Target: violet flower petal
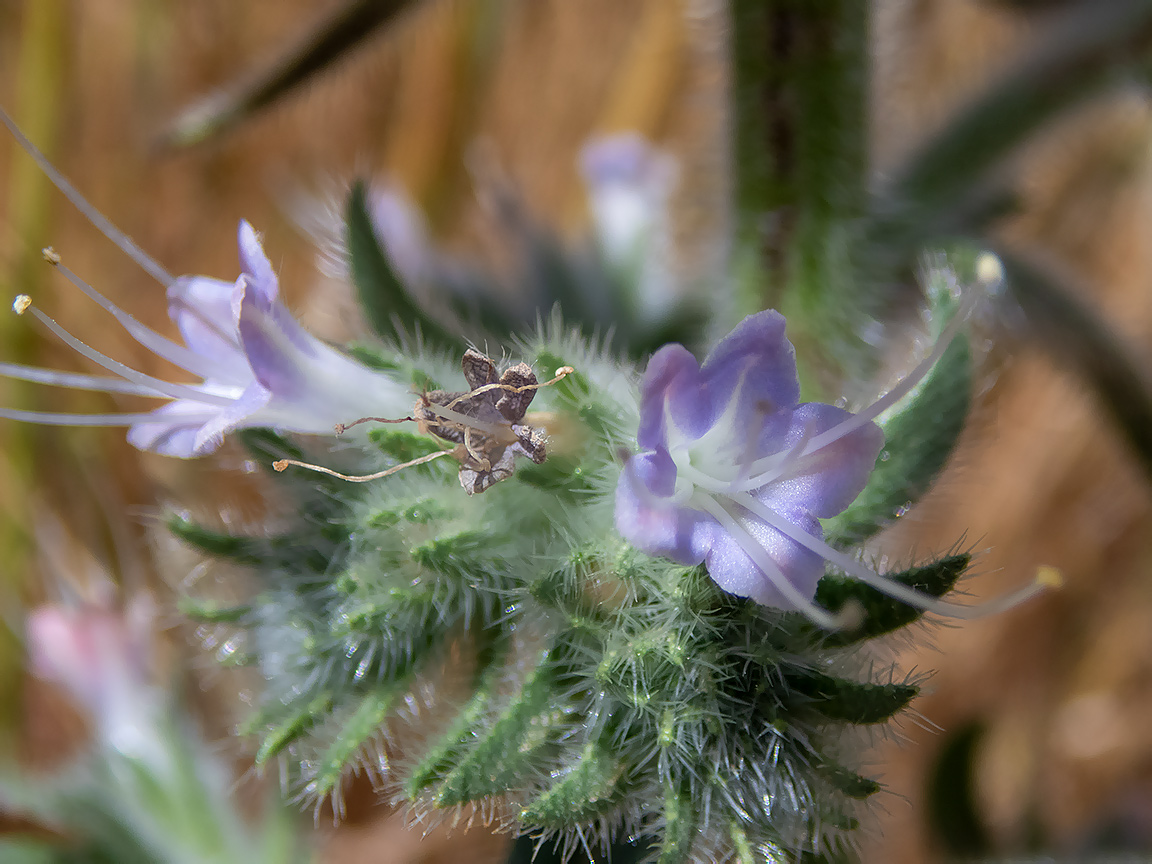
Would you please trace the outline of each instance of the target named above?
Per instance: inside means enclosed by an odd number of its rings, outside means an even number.
[[[675,506],[669,498],[653,492],[653,486],[670,490],[667,472],[672,471],[671,483],[675,484],[675,468],[665,454],[640,454],[632,458],[625,467],[616,491],[616,521],[618,530],[636,546],[649,554],[668,557],[682,564],[698,564],[703,562],[720,527],[712,517],[686,507]]]
[[[791,604],[776,585],[776,579],[762,570],[751,558],[740,540],[720,530],[718,525],[705,561],[709,574],[722,589],[737,596],[748,597],[763,605],[779,608],[792,608]],[[783,534],[754,518],[747,518],[742,524],[754,541],[779,568],[780,574],[805,597],[813,597],[818,583],[826,568],[822,558]],[[793,517],[793,523],[799,530],[822,538],[822,527],[813,517],[803,515]]]
[[[239,255],[242,273],[246,276],[251,287],[267,305],[279,300],[279,286],[278,279],[254,229],[246,220],[241,220],[238,232]]]
[[[223,440],[224,435],[238,428],[274,424],[259,422],[247,422],[268,405],[272,398],[272,392],[254,381],[234,402],[231,406],[220,411],[197,431],[193,444],[193,455],[203,455],[213,451],[219,447]]]
[[[741,429],[757,421],[756,415],[765,416],[795,407],[800,395],[794,348],[785,336],[785,319],[775,310],[767,310],[747,317],[715,347],[704,362],[701,371],[706,400],[712,413],[710,426],[735,399],[735,412],[729,421]]]
[[[787,466],[788,470],[770,484],[751,493],[766,503],[778,502],[821,518],[829,518],[843,511],[863,490],[884,445],[884,433],[874,424],[870,423],[855,430],[816,452],[793,460]],[[798,443],[835,427],[852,416],[847,410],[821,403],[807,403],[797,406],[792,413],[790,431],[779,450],[787,450]]]
[[[798,406],[799,388],[793,348],[786,338],[784,318],[771,310],[749,316],[718,344],[701,367],[683,346],[667,345],[653,355],[642,381],[637,442],[643,451],[628,458],[618,482],[615,513],[618,532],[638,549],[685,564],[705,563],[712,578],[725,590],[770,606],[801,609],[823,623],[831,620],[810,602],[825,568],[824,558],[803,541],[806,535],[821,541],[823,532],[817,517],[833,517],[851,503],[865,485],[884,441],[882,431],[871,421],[835,437],[818,450],[806,453],[809,441],[844,424],[853,415],[833,406],[814,403]],[[780,518],[768,520],[768,509]]]
[[[241,365],[237,374],[242,377],[246,366],[236,332],[232,303],[236,283],[206,277],[181,276],[168,287],[169,315],[177,327],[186,345],[199,355],[218,358],[223,357],[235,364],[238,360]]]
[[[641,386],[640,424],[637,435],[638,445],[647,450],[667,445],[668,439],[668,413],[664,407],[670,399],[669,391],[685,395],[677,400],[681,407],[680,416],[675,418],[678,427],[683,426],[693,430],[706,424],[711,414],[704,406],[695,412],[691,396],[700,387],[699,367],[695,358],[680,344],[662,346],[650,359]]]

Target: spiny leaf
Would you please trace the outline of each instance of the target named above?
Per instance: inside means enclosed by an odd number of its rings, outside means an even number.
[[[860,725],[877,723],[888,719],[908,704],[918,694],[918,687],[906,684],[875,684],[852,681],[813,671],[802,673],[792,673],[787,676],[787,683],[794,691],[807,699],[811,707],[827,718]]]
[[[436,791],[434,800],[437,806],[447,807],[503,793],[518,785],[531,765],[538,762],[537,750],[551,742],[557,726],[555,695],[554,690],[556,674],[553,664],[545,660],[529,675],[521,690],[496,716],[471,732],[472,742],[459,761],[448,773]]]
[[[835,765],[825,765],[820,770],[821,776],[839,791],[850,798],[862,800],[876,793],[882,788],[881,784],[874,780],[862,776],[841,766]]]
[[[826,647],[842,647],[899,630],[922,617],[924,610],[888,596],[857,580],[835,575],[827,575],[819,582],[815,597],[816,603],[834,613],[840,612],[847,604],[857,605],[864,615],[859,628],[828,633],[822,640]],[[950,591],[969,565],[971,557],[968,553],[947,556],[937,561],[894,574],[887,574],[887,578],[935,597],[939,597]]]
[[[479,653],[472,695],[439,739],[431,744],[419,763],[412,771],[405,785],[405,793],[411,800],[428,787],[444,777],[471,741],[471,733],[489,712],[489,706],[498,695],[500,687],[507,677],[507,670],[504,665],[509,649],[506,640],[494,640]]]
[[[315,764],[315,771],[308,783],[308,792],[318,800],[330,794],[339,783],[345,769],[361,748],[377,734],[396,703],[408,691],[408,677],[384,687],[374,690],[364,695],[353,713],[343,722],[342,727],[333,742],[319,757]]]
[[[262,768],[268,760],[276,756],[294,741],[309,731],[317,723],[324,719],[332,709],[333,699],[327,694],[321,694],[289,716],[266,733],[258,749],[254,761],[257,768]]]
[[[664,796],[664,828],[657,864],[682,864],[690,860],[693,842],[697,834],[697,814],[695,804],[687,790],[670,784],[666,784]]]
[[[734,820],[730,825],[729,834],[732,844],[735,864],[762,864],[760,857],[755,854],[744,827]]]
[[[585,746],[576,764],[554,784],[524,807],[519,817],[522,824],[552,828],[562,828],[575,823],[589,822],[608,813],[616,806],[621,794],[619,783],[624,772],[623,762],[609,750],[596,742],[591,742]]]
[[[895,519],[920,498],[936,479],[956,444],[968,414],[971,395],[971,354],[967,339],[957,336],[905,406],[881,425],[885,435],[885,443],[865,488],[850,506],[837,516],[824,522],[825,536],[832,545],[843,547],[856,545],[872,536]]]
[[[410,553],[414,561],[429,569],[446,576],[456,577],[469,574],[478,555],[489,547],[491,540],[490,533],[483,531],[465,530],[455,534],[439,537],[413,548]]]

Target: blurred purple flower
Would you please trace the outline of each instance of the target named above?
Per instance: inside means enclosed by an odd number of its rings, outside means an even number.
[[[39,607],[28,614],[25,623],[25,637],[30,671],[37,677],[60,686],[92,718],[97,736],[105,745],[126,755],[138,757],[152,756],[157,747],[156,725],[161,703],[160,693],[152,682],[150,660],[154,650],[151,641],[151,608],[145,599],[132,604],[124,613],[95,603],[73,608],[52,605]]]
[[[198,276],[178,277],[168,285],[169,314],[184,340],[182,345],[148,329],[82,281],[52,256],[47,256],[73,283],[113,314],[130,335],[151,351],[201,379],[197,384],[176,384],[139,373],[91,349],[34,308],[35,316],[72,348],[120,377],[110,378],[60,372],[13,364],[0,364],[0,375],[61,386],[170,399],[170,403],[146,414],[69,415],[0,409],[0,417],[56,425],[130,425],[128,440],[137,448],[186,459],[216,450],[226,433],[239,428],[271,427],[299,433],[332,434],[334,426],[369,414],[406,413],[412,400],[406,388],[379,372],[374,372],[311,336],[297,323],[280,300],[278,280],[252,226],[241,221],[239,231],[241,275],[234,283]],[[21,313],[31,305],[25,296],[13,305]]]
[[[407,195],[397,187],[389,186],[370,188],[368,197],[369,213],[375,235],[400,281],[411,289],[423,285],[436,278],[444,260],[440,252],[433,246],[424,217]]]
[[[651,358],[642,383],[638,440],[640,452],[628,458],[616,491],[616,524],[621,534],[640,550],[685,564],[705,563],[712,578],[726,591],[769,606],[800,610],[828,627],[836,621],[813,603],[815,588],[833,551],[823,543],[819,518],[830,518],[845,509],[863,489],[884,443],[883,432],[871,421],[834,406],[816,403],[800,404],[794,349],[785,337],[785,320],[775,311],[765,311],[748,317],[718,344],[702,366],[682,345],[665,345]]]
[[[580,171],[585,184],[595,239],[606,261],[626,277],[626,282],[636,293],[640,308],[656,318],[675,302],[677,293],[671,260],[672,250],[669,203],[678,179],[678,167],[674,157],[652,145],[639,133],[621,133],[591,139],[580,151]]]

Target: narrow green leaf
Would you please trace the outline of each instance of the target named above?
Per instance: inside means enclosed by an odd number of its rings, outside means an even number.
[[[802,673],[793,673],[786,676],[786,683],[795,693],[804,698],[809,707],[829,719],[860,725],[878,723],[886,720],[905,707],[918,693],[918,687],[906,684],[875,684],[852,681],[813,671]]]
[[[683,788],[678,788],[669,784],[665,787],[664,800],[664,833],[661,842],[657,864],[683,864],[691,860],[693,842],[697,835],[698,820],[699,815],[689,793]]]
[[[262,768],[268,760],[276,756],[294,741],[304,735],[329,714],[333,703],[330,695],[323,693],[298,710],[266,733],[258,749],[254,761],[257,768]]]
[[[442,575],[452,577],[466,576],[474,572],[474,565],[477,560],[491,544],[491,533],[483,530],[465,530],[457,533],[441,536],[413,548],[411,552],[412,559],[421,565]]]
[[[818,584],[815,599],[818,605],[834,613],[841,611],[848,604],[856,605],[864,614],[860,627],[826,634],[821,643],[828,647],[842,647],[898,630],[919,619],[924,614],[923,610],[888,596],[858,580],[840,576],[826,575]],[[969,565],[971,556],[966,554],[947,556],[929,564],[912,568],[899,573],[886,574],[887,578],[938,598],[950,591]]]
[[[857,545],[889,524],[920,498],[936,479],[954,449],[965,424],[970,406],[972,369],[970,348],[964,336],[957,336],[925,379],[896,412],[880,424],[885,434],[885,443],[865,488],[850,506],[837,516],[824,521],[826,540],[839,547]]]
[[[351,275],[368,323],[379,336],[391,340],[400,340],[418,328],[425,342],[433,345],[457,348],[462,340],[450,336],[442,326],[423,312],[410,297],[391,265],[377,238],[368,208],[367,191],[363,182],[353,185],[346,209],[347,229],[347,243],[351,267]]]
[[[338,785],[347,766],[366,743],[376,735],[396,704],[408,690],[409,678],[405,678],[388,686],[374,690],[364,695],[353,713],[344,722],[334,741],[318,758],[315,764],[315,772],[308,783],[308,792],[318,799],[328,796]]]
[[[1026,315],[1039,346],[1047,350],[1054,360],[1079,376],[1089,387],[1125,438],[1148,478],[1152,478],[1152,380],[1140,355],[1134,353],[1073,285],[1066,285],[1067,278],[1052,267],[1021,254],[998,249],[1006,274],[1007,287]]]
[[[608,749],[594,741],[585,746],[576,764],[554,784],[528,803],[521,811],[520,822],[525,826],[549,828],[562,828],[596,819],[612,811],[623,794],[619,784],[624,772],[623,762]]]
[[[729,833],[732,844],[735,864],[762,864],[762,860],[754,851],[747,835],[747,831],[740,823],[733,821],[730,826]]]
[[[435,792],[434,801],[437,806],[448,807],[504,793],[521,785],[541,749],[550,744],[558,728],[559,710],[555,703],[555,670],[551,662],[546,660],[529,674],[520,691],[494,718],[490,718],[467,734],[472,739],[458,761],[448,773]]]
[[[311,26],[298,41],[272,62],[254,72],[249,71],[212,95],[182,111],[161,135],[161,143],[167,146],[184,147],[202,143],[247,120],[253,115],[287,95],[360,46],[382,26],[392,21],[410,4],[411,0],[347,0],[343,5]]]
[[[488,714],[507,677],[507,669],[504,664],[509,648],[504,640],[495,640],[479,653],[474,679],[473,694],[461,709],[443,734],[431,744],[405,783],[405,793],[409,799],[414,799],[426,788],[443,779],[473,740],[473,731]]]
[[[208,555],[227,559],[243,565],[257,566],[267,559],[269,552],[267,543],[261,539],[231,535],[209,529],[175,514],[168,521],[167,526],[170,532],[189,545]]]
[[[252,614],[252,606],[245,604],[233,606],[222,606],[211,601],[186,595],[182,595],[177,601],[177,610],[184,616],[203,623],[236,623],[245,619]]]
[[[1147,43],[1152,34],[1152,6],[1142,0],[1115,0],[1103,4],[1095,0],[1081,0],[1060,14],[1024,59],[934,135],[892,180],[885,197],[876,203],[877,221],[873,231],[877,241],[909,256],[917,253],[925,240],[943,230],[965,229],[964,217],[975,209],[971,200],[987,198],[987,175],[1032,134],[1058,114],[1128,77],[1124,72],[1147,72]]]
[[[868,798],[883,788],[881,784],[874,780],[862,776],[848,769],[838,765],[825,765],[820,769],[820,773],[823,778],[842,793],[850,798],[861,800]]]

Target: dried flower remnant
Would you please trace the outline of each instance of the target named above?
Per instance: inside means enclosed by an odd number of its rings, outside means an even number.
[[[749,316],[718,344],[702,365],[681,345],[665,345],[650,360],[641,387],[639,452],[628,457],[617,488],[616,521],[620,534],[643,551],[687,564],[705,564],[711,577],[726,591],[772,607],[798,610],[823,627],[836,628],[846,623],[814,603],[816,587],[828,564],[901,601],[954,617],[974,617],[1007,608],[1044,589],[1039,583],[981,606],[959,606],[933,598],[872,571],[855,558],[824,543],[820,520],[844,511],[865,486],[885,439],[874,419],[905,396],[932,367],[967,314],[966,309],[955,316],[930,356],[885,396],[859,414],[821,403],[800,404],[794,349],[785,336],[785,320],[772,309]]]
[[[470,390],[459,393],[434,391],[422,394],[414,409],[415,418],[422,432],[456,444],[454,454],[460,463],[459,481],[468,494],[477,494],[513,474],[515,456],[522,455],[539,464],[546,460],[545,432],[524,423],[525,414],[540,384],[528,365],[521,363],[507,369],[498,379],[494,362],[476,349],[468,349],[462,360],[462,369]]]
[[[413,409],[413,416],[394,419],[373,416],[360,418],[348,424],[336,424],[335,432],[341,434],[350,427],[366,422],[397,423],[415,421],[421,433],[458,445],[452,449],[432,453],[374,474],[355,476],[345,475],[314,464],[288,459],[279,460],[272,466],[279,472],[292,465],[314,470],[354,482],[363,482],[385,477],[404,469],[448,455],[460,462],[459,481],[469,495],[478,494],[515,473],[515,456],[524,455],[539,465],[546,460],[545,431],[525,422],[525,414],[538,389],[552,384],[573,372],[572,367],[561,367],[550,381],[540,384],[528,364],[520,363],[509,368],[498,378],[495,363],[478,350],[469,348],[462,359],[463,372],[470,389],[462,392],[428,391],[421,394]]]

